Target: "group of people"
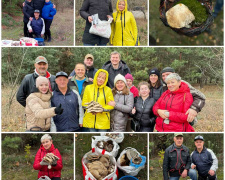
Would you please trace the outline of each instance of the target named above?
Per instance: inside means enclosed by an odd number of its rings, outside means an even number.
[[[201,92],[194,88],[188,83],[182,80],[180,76],[170,67],[164,68],[161,72],[156,68],[150,69],[148,82],[144,81],[140,82],[137,89],[133,84],[133,77],[128,66],[121,58],[121,54],[115,51],[110,54],[110,60],[105,63],[99,70],[94,67],[94,58],[92,54],[87,54],[84,59],[84,63],[79,63],[75,65],[75,69],[71,72],[70,76],[64,72],[57,72],[56,76],[52,75],[47,71],[48,67],[48,62],[46,58],[42,56],[37,57],[34,64],[35,68],[34,73],[26,75],[21,84],[17,93],[17,100],[21,105],[25,107],[26,119],[26,131],[59,131],[76,132],[80,131],[89,132],[104,132],[108,131],[121,132],[130,131],[130,122],[135,121],[139,123],[139,128],[135,131],[146,132],[151,132],[154,130],[161,132],[189,132],[194,131],[193,125],[196,119],[197,113],[201,111],[205,103],[205,96]],[[99,103],[103,110],[91,112],[87,110],[88,103],[93,101]]]
[[[24,37],[29,37],[34,38],[32,37],[39,38],[43,38],[49,42],[52,40],[50,28],[54,17],[56,13],[56,9],[55,5],[50,1],[52,0],[26,0],[23,4],[23,12],[24,16],[23,20],[24,24]]]
[[[98,3],[94,0],[84,0],[84,1],[80,10],[80,16],[86,20],[86,24],[84,32],[82,41],[84,46],[106,46],[108,42],[114,46],[136,46],[140,44],[139,42],[138,35],[138,30],[135,19],[133,15],[129,10],[128,12],[128,7],[127,0],[118,0],[116,6],[116,12],[113,13],[112,5],[111,0],[103,1],[100,2],[102,3]],[[99,19],[102,20],[106,20],[112,18],[113,18],[113,22],[111,24],[111,34],[110,38],[107,38],[96,35],[89,33],[89,29],[91,28],[92,23],[94,14],[98,14]]]
[[[207,180],[205,179],[212,180],[217,180],[216,171],[218,168],[218,162],[217,158],[212,150],[205,147],[204,144],[204,140],[203,136],[199,135],[194,138],[194,141],[196,148],[190,155],[189,149],[184,145],[183,144],[183,134],[181,133],[175,133],[174,136],[174,143],[165,150],[164,158],[163,163],[163,174],[164,180],[179,180],[181,176],[183,178],[184,178],[188,176],[193,180]],[[197,179],[197,174],[196,169],[198,172],[198,177]]]

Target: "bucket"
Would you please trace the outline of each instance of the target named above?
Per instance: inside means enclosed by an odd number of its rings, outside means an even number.
[[[135,177],[131,176],[124,176],[119,179],[120,180],[139,180]]]

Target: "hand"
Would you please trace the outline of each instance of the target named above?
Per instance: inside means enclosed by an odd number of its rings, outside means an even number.
[[[22,4],[23,8],[25,6],[25,2],[23,2]]]
[[[88,21],[91,23],[93,20],[92,16],[88,16]]]
[[[33,32],[32,29],[29,29],[29,33],[32,33]]]
[[[196,165],[192,165],[191,168],[194,169],[196,168]]]
[[[53,161],[52,164],[54,166],[58,165],[57,164],[58,159],[57,161],[57,159]]]
[[[31,17],[28,19],[31,21],[34,19]]]
[[[115,107],[116,104],[115,101],[112,101],[108,102],[108,105]]]
[[[89,81],[93,82],[93,79],[92,78],[88,78],[89,80]]]
[[[169,111],[165,110],[158,109],[157,112],[161,118],[165,119],[169,117],[170,116],[166,116],[164,112],[168,112]]]
[[[136,108],[135,107],[133,108],[131,113],[134,114],[136,113]]]
[[[50,164],[42,160],[40,163],[41,166],[45,165],[49,165]]]
[[[214,176],[215,175],[215,171],[211,170],[209,170],[208,174],[211,174],[209,175]]]
[[[45,34],[41,34],[41,37],[45,36],[43,35]]]
[[[185,114],[186,115],[188,115],[187,121],[190,122],[192,122],[197,115],[197,112],[194,110],[190,108],[189,108]]]
[[[107,15],[108,19],[113,18],[109,15]]]
[[[71,79],[73,76],[71,76],[67,79]]]
[[[56,6],[57,5],[53,4],[53,8],[56,8]]]
[[[79,124],[81,128],[82,126],[83,128],[83,124]]]
[[[60,115],[63,113],[63,108],[61,108],[61,103],[59,106],[55,108],[55,114]]]
[[[187,177],[187,170],[185,169],[181,175],[182,179],[183,178]]]

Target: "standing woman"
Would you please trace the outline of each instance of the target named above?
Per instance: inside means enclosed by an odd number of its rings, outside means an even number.
[[[149,84],[148,83],[143,81],[144,82],[140,82],[138,86],[140,96],[139,96],[134,104],[134,108],[132,110],[131,116],[138,121],[139,121],[140,125],[140,132],[153,132],[156,118],[153,113],[152,110],[153,104],[154,106],[155,100],[152,98],[151,98],[149,94],[150,94]]]
[[[138,90],[133,84],[133,76],[131,74],[127,73],[125,76],[127,86],[130,90],[131,93],[133,93],[134,98],[139,96],[139,94]]]
[[[156,102],[159,99],[163,92],[163,87],[161,83],[160,76],[160,71],[156,68],[154,68],[150,70],[149,75],[149,81],[148,81],[150,85],[150,97],[155,99]]]
[[[86,86],[83,96],[82,105],[85,109],[88,105],[85,103],[89,103],[92,101],[98,102],[103,108],[103,112],[97,112],[91,113],[86,111],[83,120],[83,127],[87,129],[87,131],[92,132],[107,132],[110,128],[110,111],[115,108],[107,103],[111,102],[109,101],[114,101],[113,95],[111,89],[107,86],[106,85],[108,81],[108,74],[107,70],[99,69],[96,73],[94,77],[93,84],[89,85]]]
[[[134,99],[133,95],[130,91],[126,84],[126,80],[125,77],[120,74],[119,74],[115,77],[114,82],[114,87],[112,90],[114,98],[115,101],[112,101],[108,103],[110,105],[114,107],[114,110],[111,111],[111,131],[118,132],[125,132],[126,130],[127,123],[128,119],[128,115],[131,111],[133,107],[134,103]]]
[[[23,10],[24,18],[23,16],[24,28],[24,37],[29,37],[29,35],[27,25],[30,19],[31,20],[33,18],[34,14],[34,10],[32,2],[32,0],[26,0],[24,3]]]
[[[40,178],[42,176],[47,176],[52,180],[61,180],[61,171],[63,167],[62,160],[62,158],[57,148],[55,148],[53,144],[52,137],[48,134],[44,134],[41,139],[41,143],[42,143],[35,157],[33,167],[35,170],[39,170],[38,174],[38,178]],[[52,153],[59,158],[58,160],[54,160],[52,164],[51,165],[51,169],[48,168],[49,163],[45,162],[43,159],[43,157],[45,157],[47,153]]]
[[[118,0],[117,3],[116,7],[117,11],[113,13],[113,18],[114,20],[111,25],[111,30],[112,30],[110,39],[110,43],[114,46],[132,46],[139,45],[138,36],[138,31],[135,19],[133,15],[130,11],[127,10],[127,0]]]

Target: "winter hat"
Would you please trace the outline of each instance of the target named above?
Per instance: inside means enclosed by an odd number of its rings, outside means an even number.
[[[154,68],[150,70],[149,75],[150,76],[152,74],[156,74],[159,78],[160,76],[160,71],[156,68]]]
[[[116,83],[116,82],[120,80],[124,82],[126,85],[126,80],[124,76],[120,74],[119,74],[115,77],[114,82],[114,87]]]
[[[125,79],[129,79],[133,81],[133,76],[130,74],[128,72],[125,76]]]
[[[166,72],[170,72],[174,73],[175,71],[173,68],[169,67],[165,67],[161,72],[161,74]]]
[[[48,85],[49,81],[46,77],[40,76],[36,79],[36,85],[37,89],[42,83],[47,83]]]

